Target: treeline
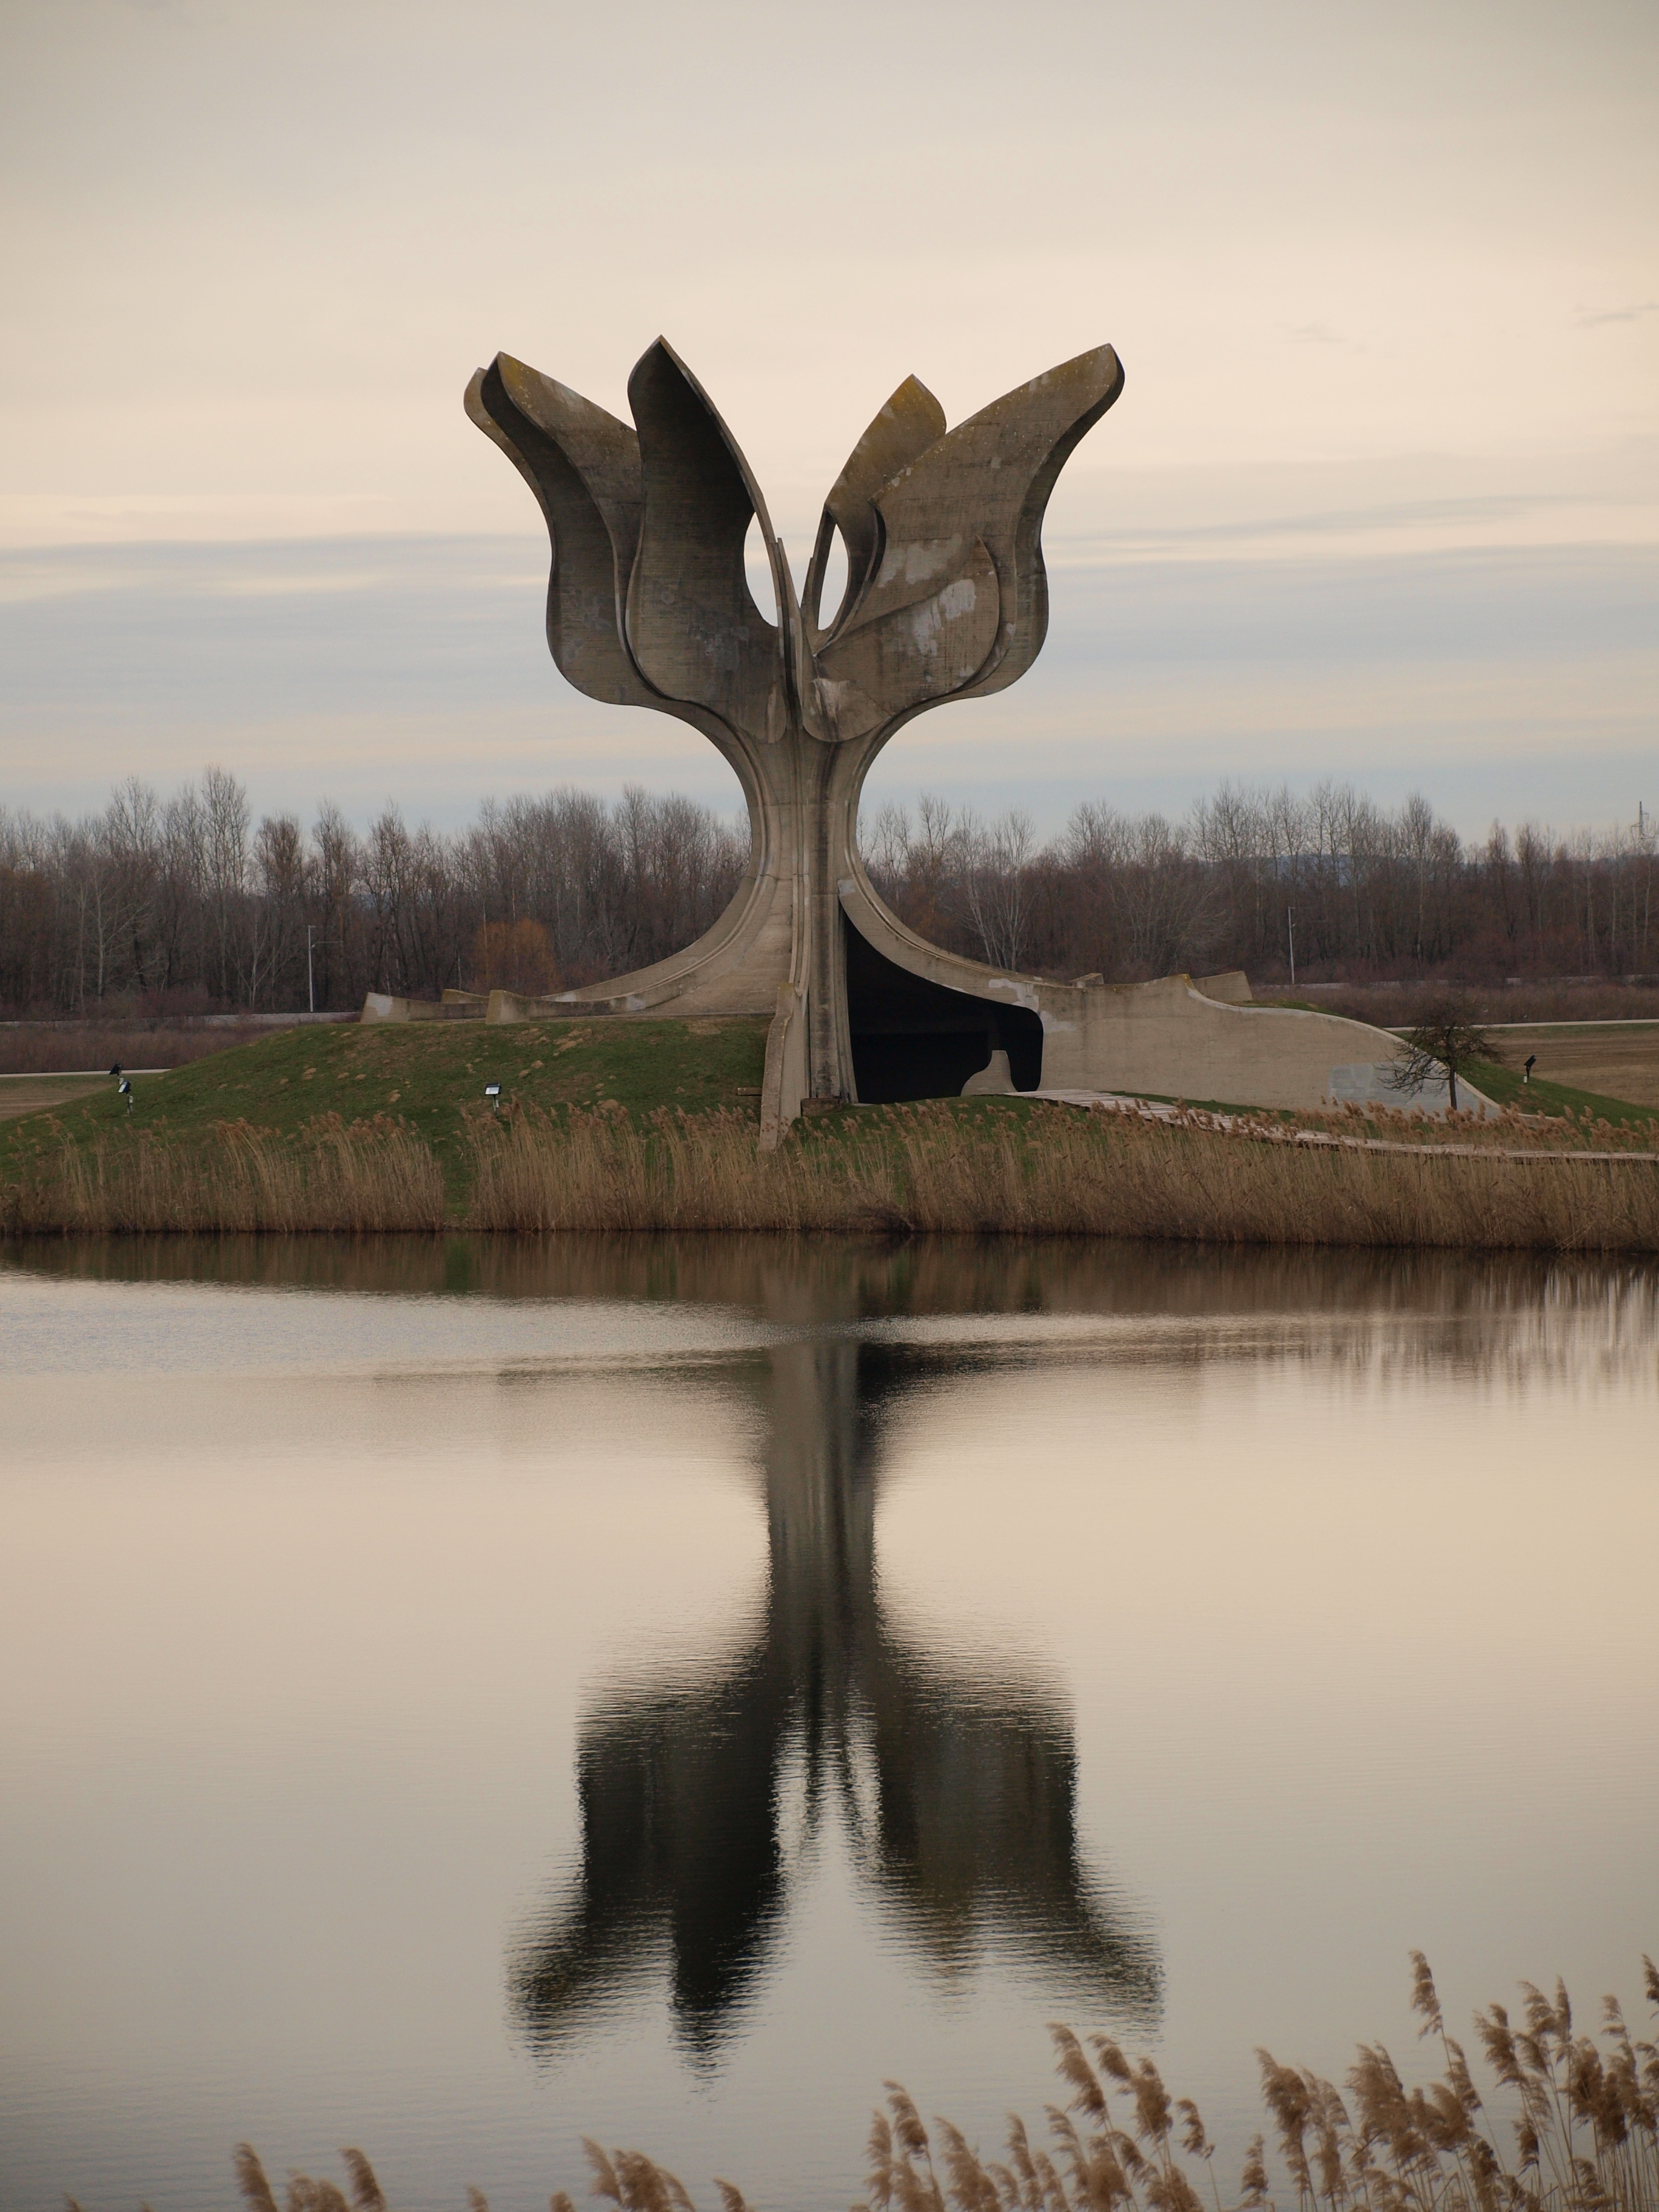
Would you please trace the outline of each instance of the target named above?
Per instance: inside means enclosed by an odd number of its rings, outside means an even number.
[[[1534,823],[1511,832],[1496,822],[1485,842],[1470,847],[1418,795],[1389,811],[1347,787],[1323,782],[1305,794],[1224,785],[1177,823],[1155,813],[1132,817],[1097,801],[1078,805],[1060,837],[1040,846],[1030,817],[1016,810],[989,823],[925,797],[915,815],[890,806],[862,826],[861,842],[872,878],[894,909],[934,941],[992,963],[1059,976],[1099,971],[1109,981],[1240,967],[1261,982],[1306,981],[1454,976],[1470,982],[1565,975],[1617,978],[1659,969],[1659,846],[1650,816],[1629,829],[1562,837]]]
[[[15,1011],[88,1012],[117,1001],[157,1012],[338,1010],[358,1006],[368,989],[434,997],[447,986],[541,991],[597,980],[653,962],[691,940],[715,919],[736,889],[746,862],[748,837],[696,802],[629,789],[613,805],[579,790],[483,805],[472,826],[455,835],[410,827],[391,805],[360,836],[333,805],[323,805],[308,831],[289,813],[253,820],[246,790],[234,775],[212,768],[166,800],[136,778],[119,786],[103,814],[75,822],[0,811],[0,1003]]]
[[[168,798],[130,778],[100,814],[73,822],[0,810],[0,1004],[13,1013],[256,1012],[349,1009],[369,989],[433,997],[447,986],[541,991],[596,981],[663,958],[708,927],[735,890],[747,859],[747,831],[695,801],[629,789],[611,804],[576,789],[483,806],[472,825],[454,834],[409,827],[393,805],[362,835],[326,804],[308,829],[287,812],[254,820],[245,788],[228,772],[212,769]],[[1651,975],[1659,966],[1655,907],[1659,848],[1652,825],[1563,838],[1530,824],[1469,847],[1418,797],[1389,811],[1345,787],[1322,785],[1305,795],[1224,786],[1179,823],[1085,803],[1048,845],[1018,810],[990,823],[933,799],[873,812],[862,834],[872,878],[900,915],[935,942],[989,963],[1063,976],[1097,971],[1111,981],[1240,966],[1261,984],[1299,980]]]

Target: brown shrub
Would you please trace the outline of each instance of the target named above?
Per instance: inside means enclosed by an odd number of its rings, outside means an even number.
[[[557,969],[550,938],[544,924],[525,916],[515,922],[484,922],[477,933],[473,951],[473,965],[478,989],[501,988],[528,996],[544,995],[557,988]]]

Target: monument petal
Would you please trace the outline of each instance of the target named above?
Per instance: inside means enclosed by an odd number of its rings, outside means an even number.
[[[841,617],[855,605],[873,568],[881,546],[882,524],[876,505],[877,495],[946,431],[945,415],[937,398],[913,375],[901,384],[862,434],[827,498],[802,599],[815,642],[836,634]],[[848,556],[848,577],[841,602],[824,621],[819,601],[830,545],[838,529]]]
[[[580,396],[502,354],[488,368],[476,373],[465,395],[467,414],[507,455],[529,484],[544,514],[552,546],[547,614],[547,639],[555,664],[576,689],[610,704],[658,705],[626,652],[617,619],[620,598],[634,562],[643,495],[635,431]]]
[[[629,393],[639,433],[644,501],[639,542],[626,597],[626,640],[640,671],[658,692],[716,712],[734,733],[770,744],[781,737],[790,720],[787,664],[781,630],[758,607],[746,581],[744,549],[750,522],[758,521],[781,609],[787,567],[771,529],[763,495],[738,446],[698,382],[665,341],[660,339],[641,357],[629,379]]]
[[[913,576],[957,556],[950,550],[970,526],[982,539],[994,562],[1001,592],[1001,629],[992,664],[963,688],[963,696],[1004,688],[1030,667],[1047,634],[1047,588],[1039,536],[1048,502],[1066,459],[1122,392],[1124,374],[1112,347],[1105,345],[1076,357],[999,398],[936,441],[878,495],[884,528],[884,552],[872,593],[902,604]]]

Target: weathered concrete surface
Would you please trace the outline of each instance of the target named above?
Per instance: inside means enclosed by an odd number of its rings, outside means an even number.
[[[1219,1002],[1180,976],[1137,987],[1039,987],[1045,1031],[1044,1087],[1109,1090],[1232,1103],[1316,1110],[1350,1100],[1432,1112],[1446,1110],[1444,1081],[1403,1094],[1388,1081],[1399,1044],[1388,1032],[1330,1015],[1266,1006]]]
[[[483,1016],[487,1002],[483,995],[451,990],[445,993],[441,1001],[428,1001],[374,992],[367,993],[359,1021],[364,1024],[478,1018]]]
[[[1015,1095],[1016,1088],[1012,1079],[1008,1054],[1005,1049],[993,1049],[986,1067],[968,1078],[961,1088],[963,1097]]]
[[[685,951],[631,975],[544,998],[447,993],[441,1006],[370,994],[364,1020],[746,1014],[772,1018],[762,1112],[764,1142],[775,1143],[807,1098],[858,1099],[847,948],[876,976],[888,1097],[902,1028],[891,1007],[925,1005],[919,1036],[951,1035],[950,1064],[972,1063],[975,1025],[948,1012],[955,999],[984,1008],[987,1083],[1018,1054],[1023,1087],[1043,1085],[1168,1092],[1267,1105],[1323,1106],[1341,1087],[1360,1093],[1395,1048],[1384,1033],[1331,1017],[1254,1007],[1238,975],[1109,990],[1098,978],[1058,985],[981,966],[927,945],[885,908],[866,876],[855,841],[860,793],[877,754],[908,720],[933,705],[1002,690],[1029,669],[1045,638],[1048,605],[1040,532],[1048,497],[1068,455],[1121,394],[1124,374],[1111,347],[1097,347],[1017,388],[951,431],[936,399],[913,377],[901,384],[864,433],[828,496],[800,600],[750,465],[696,377],[660,338],[636,362],[628,387],[635,428],[505,354],[471,379],[466,411],[519,468],[543,509],[552,547],[545,629],[551,656],[569,681],[595,700],[655,708],[685,720],[715,744],[739,777],[750,817],[752,856],[737,894],[714,926]],[[744,577],[744,539],[757,524],[771,565],[779,620],[763,615]],[[848,554],[848,582],[837,607],[822,605],[824,576],[837,534]]]
[[[1042,1023],[1042,1088],[1128,1092],[1316,1111],[1351,1096],[1426,1111],[1445,1110],[1444,1084],[1404,1095],[1382,1080],[1399,1053],[1398,1040],[1387,1031],[1339,1017],[1249,1003],[1247,979],[1237,973],[1205,979],[1202,989],[1183,975],[1138,985],[1108,986],[1097,976],[1063,984],[978,966],[927,944],[883,906],[860,867],[842,884],[842,903],[853,925],[891,962],[944,987],[1031,1010]],[[1358,1066],[1367,1070],[1363,1089],[1352,1073]]]
[[[937,402],[915,378],[905,380],[867,428],[828,497],[800,601],[748,462],[699,383],[661,339],[636,364],[628,386],[635,428],[504,355],[469,385],[467,412],[524,474],[545,515],[554,550],[546,617],[550,651],[568,680],[598,700],[656,708],[692,723],[731,763],[744,790],[751,826],[751,864],[726,914],[688,951],[632,976],[541,1001],[492,1000],[492,1019],[586,1006],[629,1014],[775,1012],[781,990],[804,1003],[809,1096],[855,1097],[838,886],[856,863],[857,797],[873,757],[906,720],[948,698],[982,696],[1017,680],[1041,650],[1048,613],[1039,533],[1047,501],[1066,457],[1121,392],[1123,372],[1112,349],[1100,346],[1031,380],[950,431]],[[771,565],[780,619],[769,620],[750,595],[744,568],[744,538],[757,523]],[[837,608],[822,606],[823,579],[837,532],[848,551],[848,582]]]

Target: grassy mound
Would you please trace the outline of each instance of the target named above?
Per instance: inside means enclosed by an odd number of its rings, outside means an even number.
[[[1658,1134],[1647,1110],[1564,1092],[1555,1117],[1430,1122],[1400,1113],[1247,1114],[1228,1127],[1188,1108],[1166,1126],[1013,1097],[809,1111],[780,1153],[757,1152],[765,1023],[735,1019],[416,1024],[285,1030],[154,1078],[136,1078],[131,1109],[113,1088],[0,1125],[0,1228],[9,1233],[439,1232],[451,1225],[527,1233],[689,1229],[1170,1237],[1226,1242],[1659,1251],[1658,1167]],[[1535,1163],[1534,1153],[1613,1152],[1610,1161]],[[1525,1107],[1559,1103],[1534,1081]],[[499,1116],[484,1102],[490,1082],[502,1086]]]
[[[1585,1115],[1619,1127],[1645,1128],[1659,1119],[1654,1108],[1610,1097],[1534,1076],[1528,1084],[1517,1069],[1487,1062],[1477,1062],[1470,1070],[1471,1079],[1497,1106],[1514,1108],[1526,1115],[1559,1118],[1571,1116],[1583,1120]]]
[[[44,1149],[149,1130],[177,1143],[240,1121],[283,1138],[297,1138],[312,1123],[336,1115],[349,1127],[384,1119],[416,1136],[434,1152],[453,1191],[462,1171],[465,1116],[483,1109],[486,1083],[501,1082],[502,1107],[553,1113],[613,1103],[637,1118],[665,1105],[698,1114],[722,1108],[758,1117],[767,1024],[761,1018],[628,1022],[587,1019],[505,1025],[475,1023],[318,1026],[286,1030],[152,1077],[135,1077],[130,1112],[111,1084],[82,1099],[0,1125],[0,1181],[15,1175]]]

